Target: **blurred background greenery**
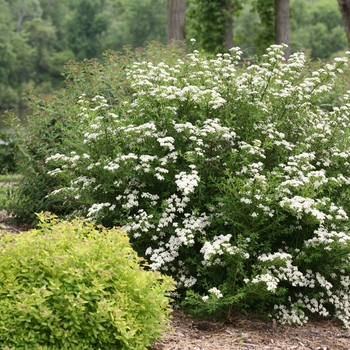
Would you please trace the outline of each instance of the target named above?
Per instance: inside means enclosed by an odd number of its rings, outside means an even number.
[[[147,42],[154,40],[164,44],[167,42],[167,0],[10,0],[0,0],[0,116],[5,109],[12,109],[25,116],[26,101],[23,97],[23,90],[32,89],[34,93],[49,93],[63,86],[63,79],[64,64],[70,60],[79,61],[94,58],[101,60],[105,51],[109,49],[119,51],[126,45],[133,47],[145,46]],[[348,47],[340,10],[336,0],[290,0],[291,52],[300,51],[308,51],[314,60],[320,59],[327,60],[344,52]],[[267,34],[269,24],[258,6],[260,2],[268,12],[270,0],[232,0],[233,14],[233,44],[240,46],[244,53],[244,57],[251,57],[260,53],[273,42]],[[192,11],[202,0],[186,0],[186,39],[200,37],[204,18]],[[0,131],[5,130],[4,117],[0,117]]]

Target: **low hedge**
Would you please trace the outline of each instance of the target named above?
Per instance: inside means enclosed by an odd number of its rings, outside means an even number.
[[[116,228],[106,229],[78,219],[71,222],[58,220],[56,217],[40,214],[41,227],[19,235],[7,234],[0,237],[0,343],[4,349],[143,349],[152,344],[153,340],[160,337],[167,324],[169,313],[167,293],[173,286],[171,279],[154,272],[147,271],[140,265],[141,261],[130,245],[128,238],[124,232]]]

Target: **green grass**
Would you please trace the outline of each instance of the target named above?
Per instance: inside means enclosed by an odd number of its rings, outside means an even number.
[[[0,175],[0,183],[3,182],[11,182],[20,180],[22,176],[21,174],[9,174],[5,175]]]

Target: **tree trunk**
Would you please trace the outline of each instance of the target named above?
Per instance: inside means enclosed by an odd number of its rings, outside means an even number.
[[[290,54],[290,0],[275,0],[275,44],[286,44],[289,46],[285,50],[285,57],[288,61]]]
[[[168,44],[170,44],[175,40],[184,40],[185,38],[184,25],[185,27],[185,0],[167,0],[167,16],[168,24],[167,22],[168,34]]]
[[[26,15],[27,15],[26,12],[19,11],[18,16],[16,28],[16,32],[18,33],[20,32],[22,27],[23,21]]]
[[[345,29],[349,50],[350,48],[350,0],[338,0],[338,3],[341,11]]]
[[[232,5],[231,0],[226,0],[226,9],[228,13],[227,26],[225,38],[225,43],[226,49],[230,49],[234,46],[233,37],[233,20]]]

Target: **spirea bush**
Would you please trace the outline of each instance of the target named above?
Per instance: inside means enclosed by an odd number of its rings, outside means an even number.
[[[150,60],[154,62],[166,61],[171,62],[175,61],[184,54],[183,46],[179,45],[174,45],[164,48],[161,44],[153,42],[143,49],[132,50],[127,47],[121,52],[106,52],[101,62],[95,59],[79,62],[69,61],[66,65],[63,75],[65,79],[64,88],[47,95],[37,95],[29,90],[24,97],[29,109],[29,114],[25,125],[15,116],[10,117],[11,126],[15,131],[12,138],[16,146],[13,151],[16,155],[16,170],[23,175],[15,195],[12,199],[8,209],[18,221],[30,222],[34,227],[37,218],[35,213],[48,211],[61,216],[71,213],[72,209],[53,197],[47,198],[47,194],[58,188],[67,185],[58,179],[47,175],[55,166],[44,162],[47,157],[58,152],[65,153],[70,151],[71,145],[67,144],[66,130],[74,130],[79,122],[76,116],[80,111],[80,107],[76,102],[83,92],[90,96],[103,95],[109,104],[114,104],[115,110],[132,94],[129,83],[126,79],[126,70],[136,61]]]
[[[349,233],[350,191],[349,93],[338,97],[339,106],[323,108],[347,66],[347,58],[336,58],[333,64],[325,64],[316,70],[310,70],[307,57],[302,53],[292,55],[287,64],[284,60],[283,46],[273,45],[255,64],[245,67],[239,66],[241,51],[235,47],[228,53],[210,57],[195,51],[172,65],[162,62],[155,64],[148,60],[135,62],[126,72],[126,80],[133,94],[116,107],[108,102],[105,96],[82,94],[77,102],[81,109],[73,130],[66,130],[66,137],[71,140],[71,153],[57,153],[48,157],[45,162],[55,167],[49,174],[67,185],[53,191],[48,198],[58,198],[74,210],[74,214],[107,226],[120,225],[128,232],[134,248],[148,260],[151,269],[173,275],[176,280],[178,301],[188,310],[199,315],[228,315],[237,310],[253,310],[268,313],[282,323],[304,324],[311,315],[335,316],[350,328],[350,237]]]
[[[168,292],[174,288],[171,279],[153,271],[146,271],[140,266],[141,260],[130,246],[128,236],[118,228],[108,229],[78,220],[70,222],[58,220],[54,217],[40,214],[41,223],[39,228],[25,233],[1,235],[0,240],[0,341],[2,349],[144,349],[150,346],[155,338],[159,338],[166,327],[169,314],[169,303]]]

